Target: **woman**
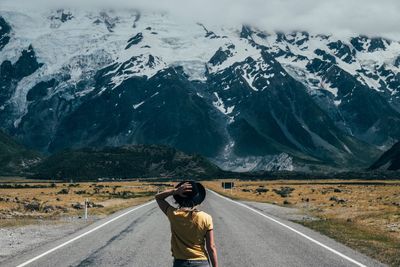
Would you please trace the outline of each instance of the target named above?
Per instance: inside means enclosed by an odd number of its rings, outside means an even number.
[[[170,222],[171,230],[171,248],[174,259],[174,263],[173,267],[209,267],[209,259],[213,267],[218,267],[216,247],[214,241],[212,216],[202,211],[197,210],[196,206],[200,204],[205,198],[206,193],[204,187],[199,183],[191,181],[180,182],[174,189],[167,190],[156,195],[156,200],[160,208],[167,216]],[[173,208],[165,199],[172,195],[180,208]]]

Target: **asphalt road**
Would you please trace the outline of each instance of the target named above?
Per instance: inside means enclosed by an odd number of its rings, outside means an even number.
[[[271,266],[316,266],[320,267],[337,266],[384,266],[379,263],[309,229],[273,216],[263,211],[262,204],[244,204],[226,199],[209,191],[205,202],[201,208],[213,216],[220,266],[227,267],[258,266],[262,267]],[[1,266],[54,266],[58,267],[69,266],[108,266],[163,267],[173,266],[170,251],[170,237],[168,220],[158,208],[154,201],[146,205],[119,212],[109,217],[97,222],[73,235],[34,249],[7,262],[3,262]]]

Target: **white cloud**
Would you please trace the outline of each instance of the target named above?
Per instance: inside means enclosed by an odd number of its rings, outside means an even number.
[[[247,23],[268,30],[306,30],[319,33],[337,33],[342,34],[355,33],[371,35],[384,36],[397,39],[400,35],[400,1],[396,0],[277,0],[78,0],[0,0],[0,11],[2,2],[31,4],[42,6],[72,5],[84,8],[93,8],[99,6],[117,8],[131,8],[163,10],[170,13],[174,16],[205,22],[229,25],[230,24]]]

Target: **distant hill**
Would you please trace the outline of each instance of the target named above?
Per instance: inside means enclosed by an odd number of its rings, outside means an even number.
[[[20,175],[25,173],[28,169],[28,168],[37,163],[41,160],[42,156],[38,153],[27,149],[5,133],[0,130],[0,175]]]
[[[400,170],[400,142],[398,142],[394,145],[379,158],[369,169],[372,170],[380,169],[383,170]]]
[[[206,159],[197,155],[190,155],[169,147],[158,145],[128,145],[130,146],[98,148],[87,148],[76,150],[68,150],[54,154],[49,157],[32,169],[35,174],[33,178],[63,179],[86,180],[105,177],[110,178],[135,178],[158,177],[170,177],[183,178],[187,176],[191,178],[202,177],[210,177],[218,174],[222,171]]]

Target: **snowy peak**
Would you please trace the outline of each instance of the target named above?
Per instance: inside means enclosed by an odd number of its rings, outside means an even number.
[[[128,40],[128,44],[125,49],[128,49],[134,45],[135,45],[139,44],[142,40],[143,39],[143,35],[141,32],[137,34]]]
[[[234,44],[227,44],[223,47],[220,47],[217,52],[213,55],[209,62],[209,63],[211,66],[211,68],[215,66],[218,66],[225,62],[227,59],[233,56],[234,56],[234,52],[235,46]]]
[[[276,32],[247,25],[214,25],[201,22],[189,22],[164,13],[129,10],[90,10],[64,9],[31,11],[23,8],[8,7],[0,11],[0,76],[2,89],[0,93],[0,121],[4,128],[30,146],[45,151],[56,151],[65,147],[117,145],[136,143],[157,143],[175,146],[186,152],[202,153],[225,166],[228,161],[237,164],[239,169],[269,169],[280,168],[290,170],[309,163],[320,166],[362,165],[377,153],[379,148],[391,145],[400,135],[400,42],[380,38],[355,35],[345,37],[300,31]]]
[[[360,52],[365,52],[365,51],[369,52],[373,52],[385,50],[391,43],[391,41],[381,38],[369,38],[366,36],[357,36],[359,37],[355,37],[351,38],[351,43],[356,50]]]
[[[150,78],[154,75],[159,71],[167,67],[165,63],[161,61],[161,59],[150,54],[142,54],[140,55],[131,57],[130,59],[126,61],[121,63],[117,63],[109,67],[110,71],[104,75],[107,77],[111,77],[112,88],[119,86],[122,82],[132,77],[137,76],[142,76]]]
[[[64,23],[68,21],[73,19],[74,17],[70,11],[67,11],[63,9],[59,9],[53,14],[49,16],[49,18],[51,21],[50,27],[53,28],[58,28]]]
[[[340,40],[338,40],[328,43],[328,45],[327,45],[329,48],[337,58],[338,58],[349,64],[355,62],[355,58],[354,58],[356,54],[356,50],[352,48],[347,44],[344,43]]]

